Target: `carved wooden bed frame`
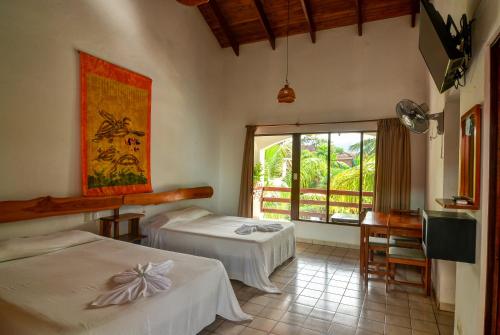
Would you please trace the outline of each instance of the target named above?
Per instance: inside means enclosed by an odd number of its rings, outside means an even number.
[[[21,201],[0,201],[0,223],[19,221],[47,217],[82,213],[87,212],[94,212],[106,210],[115,210],[125,205],[153,205],[191,199],[195,199],[210,198],[213,194],[213,189],[209,185],[204,187],[188,188],[179,189],[171,191],[156,193],[145,193],[120,196],[92,197],[78,197],[56,198],[49,196]]]

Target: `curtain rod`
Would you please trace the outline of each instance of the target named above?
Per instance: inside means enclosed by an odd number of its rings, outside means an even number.
[[[337,124],[356,123],[377,122],[375,121],[393,119],[395,118],[381,118],[379,119],[362,120],[348,121],[328,122],[324,122],[302,123],[297,123],[299,122],[292,124],[293,123],[285,124],[264,124],[246,125],[246,127],[270,127],[291,126],[295,126],[316,125],[324,125]]]

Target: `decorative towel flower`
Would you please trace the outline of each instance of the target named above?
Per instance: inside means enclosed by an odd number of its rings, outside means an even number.
[[[112,281],[119,285],[110,291],[101,295],[91,303],[91,306],[97,307],[101,307],[109,305],[123,304],[131,302],[140,297],[147,297],[155,295],[159,292],[168,290],[171,286],[173,282],[165,276],[172,268],[175,263],[171,260],[159,264],[149,263],[145,265],[138,264],[134,269],[127,270],[112,277]]]
[[[282,225],[278,223],[273,223],[269,224],[244,224],[235,230],[235,234],[236,233],[240,235],[248,235],[255,231],[266,232],[274,232],[279,231],[283,229]]]

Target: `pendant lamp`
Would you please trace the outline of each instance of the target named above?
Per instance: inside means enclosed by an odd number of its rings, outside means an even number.
[[[286,73],[285,84],[283,88],[281,88],[278,94],[277,98],[279,103],[292,103],[294,102],[296,97],[293,88],[289,86],[288,77],[288,54],[289,50],[288,46],[289,42],[289,33],[290,11],[290,0],[288,0],[288,13],[287,24],[286,47]]]

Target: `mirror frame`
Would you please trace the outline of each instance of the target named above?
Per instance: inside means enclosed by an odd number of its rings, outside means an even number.
[[[461,138],[460,143],[460,172],[459,195],[467,197],[470,202],[469,207],[471,209],[479,209],[480,203],[480,187],[481,165],[481,105],[475,105],[461,117],[461,121],[460,123],[461,127],[460,134]],[[470,152],[468,148],[468,141],[465,132],[465,126],[467,118],[472,118],[475,120],[474,137],[475,141],[474,146],[474,174],[472,177],[474,180],[474,188],[472,197],[466,196],[467,180],[466,167],[470,159]]]

